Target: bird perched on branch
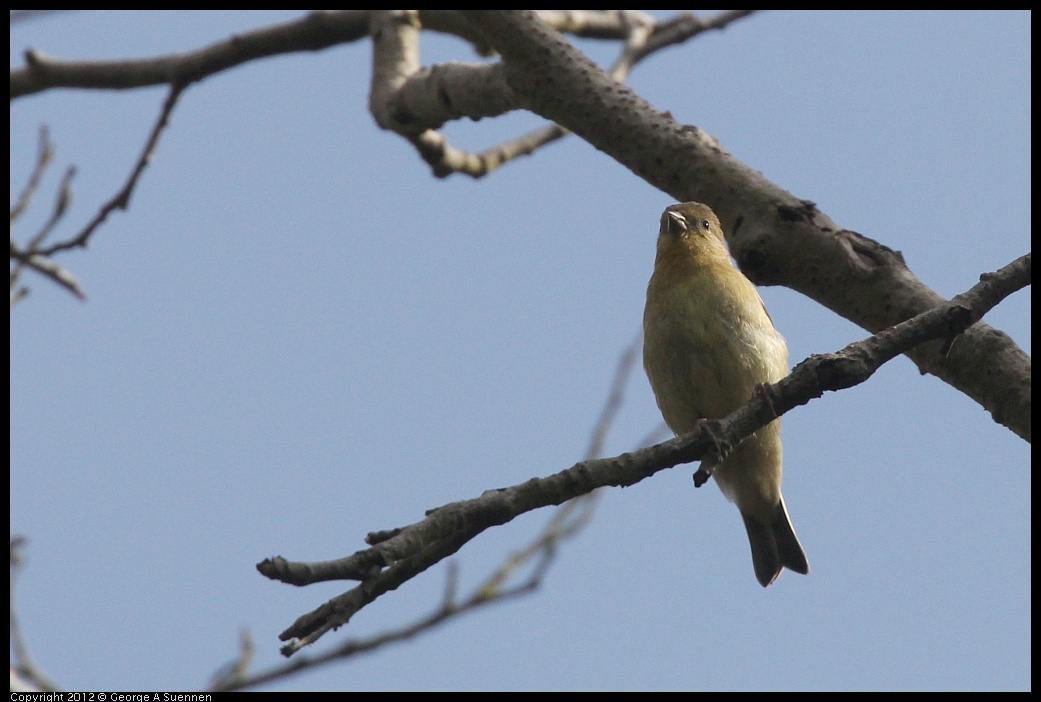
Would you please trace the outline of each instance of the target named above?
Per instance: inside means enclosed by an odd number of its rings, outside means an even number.
[[[706,204],[688,202],[669,206],[662,215],[654,270],[648,286],[644,320],[644,365],[659,407],[667,424],[678,435],[689,433],[706,420],[720,420],[748,401],[762,384],[776,382],[788,374],[787,351],[784,339],[776,330],[754,285],[732,264],[718,217]],[[764,588],[777,578],[783,567],[806,575],[810,567],[792,526],[781,491],[782,451],[778,418],[737,445],[710,473],[726,497],[737,505],[743,518],[751,548],[754,572]]]

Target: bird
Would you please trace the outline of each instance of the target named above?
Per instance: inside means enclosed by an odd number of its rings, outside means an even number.
[[[747,402],[764,384],[776,382],[788,374],[788,350],[753,283],[731,261],[720,221],[709,206],[695,201],[669,205],[661,216],[654,268],[648,285],[644,318],[643,364],[664,421],[677,436],[691,432],[703,423],[723,418]],[[724,495],[738,507],[746,527],[756,579],[765,588],[775,581],[784,567],[801,574],[809,574],[809,562],[794,530],[781,492],[782,454],[780,420],[776,418],[730,451],[711,473]]]

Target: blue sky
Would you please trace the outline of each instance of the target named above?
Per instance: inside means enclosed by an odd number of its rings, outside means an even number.
[[[85,250],[62,258],[88,292],[85,304],[38,278],[11,318],[11,530],[30,539],[17,602],[24,628],[40,664],[67,690],[197,690],[236,653],[239,628],[252,631],[261,669],[279,663],[277,633],[345,587],[334,583],[296,589],[262,579],[253,564],[270,555],[317,561],[355,552],[368,531],[412,523],[428,508],[566,468],[581,458],[621,353],[638,331],[660,212],[672,200],[578,138],[568,138],[477,182],[462,176],[437,181],[405,141],[376,127],[366,109],[371,46],[365,41],[316,53],[273,58],[225,72],[187,90],[127,213],[114,214]],[[829,395],[784,417],[785,496],[812,567],[808,577],[786,573],[765,592],[755,581],[739,514],[714,487],[695,491],[686,465],[630,488],[604,492],[594,523],[562,549],[542,588],[530,596],[469,615],[407,643],[277,684],[273,689],[661,689],[1020,689],[1030,689],[1030,447],[960,393],[900,357],[859,388]],[[770,12],[663,52],[638,66],[629,84],[653,105],[711,133],[734,155],[841,224],[901,251],[918,278],[948,297],[1030,250],[1030,13]],[[43,190],[51,194],[66,164],[79,167],[64,235],[84,224],[121,185],[163,102],[162,88],[119,92],[53,91],[11,103],[12,198],[32,167],[39,124],[48,123],[58,155]],[[67,59],[142,57],[191,49],[299,15],[273,12],[88,12],[57,15],[12,27],[11,66],[29,46]],[[796,364],[810,354],[837,350],[867,333],[791,290],[763,287],[762,294]],[[447,570],[443,564],[367,609],[315,649],[401,627],[439,605]],[[545,509],[481,536],[456,556],[462,589],[477,582],[551,518]],[[632,448],[661,421],[647,382],[638,369],[606,447],[612,455]],[[454,145],[478,151],[542,123],[526,113],[450,125],[444,130]],[[1030,291],[1008,299],[985,318],[1030,352]],[[425,34],[422,61],[476,60],[460,41]],[[47,216],[43,198],[14,233],[23,239]],[[577,42],[603,66],[615,56],[612,44]]]

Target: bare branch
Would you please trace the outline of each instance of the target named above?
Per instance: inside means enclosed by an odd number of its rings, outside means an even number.
[[[243,628],[240,632],[240,645],[239,656],[233,661],[216,672],[212,679],[212,687],[217,690],[238,689],[248,684],[248,671],[252,664],[255,654],[255,647],[252,637],[247,629]]]
[[[315,11],[295,21],[234,36],[196,51],[142,60],[100,61],[70,61],[48,56],[31,48],[25,54],[27,67],[10,71],[11,100],[55,88],[108,89],[122,90],[158,85],[185,86],[247,62],[271,56],[304,51],[316,51],[340,44],[356,41],[368,35],[368,12],[363,10]]]
[[[75,237],[44,247],[43,243],[66,212],[71,201],[71,180],[75,173],[75,167],[70,167],[63,178],[52,214],[46,224],[32,239],[25,249],[20,248],[12,239],[10,246],[10,256],[16,263],[11,272],[11,305],[25,298],[28,290],[16,287],[23,269],[30,268],[49,278],[81,299],[85,299],[85,294],[74,276],[51,258],[58,252],[80,247],[86,247],[91,236],[115,209],[127,210],[135,186],[154,155],[160,136],[168,125],[171,114],[186,86],[176,85],[171,88],[149,137],[123,187],[106,203],[102,206],[92,220]],[[41,154],[29,185],[12,212],[12,220],[24,208],[39,178],[38,174],[50,159],[50,145],[47,141],[41,148]]]
[[[350,640],[328,653],[312,657],[300,657],[290,664],[271,668],[246,679],[230,680],[216,686],[215,690],[238,690],[251,688],[335,661],[374,651],[389,644],[408,640],[449,620],[487,605],[496,604],[531,592],[538,587],[544,572],[541,568],[535,572],[525,581],[509,589],[488,594],[481,588],[475,589],[474,594],[464,601],[456,603],[451,593],[454,579],[454,568],[450,568],[446,590],[448,594],[442,606],[436,611],[407,627],[363,640]]]
[[[31,20],[43,18],[49,15],[59,13],[68,12],[68,10],[10,10],[10,25],[13,25]]]
[[[250,677],[228,673],[217,677],[216,689],[243,689],[289,676],[306,669],[373,650],[390,643],[409,639],[452,618],[477,608],[532,592],[539,587],[555,557],[559,543],[579,532],[593,517],[597,493],[590,493],[565,503],[554,515],[546,527],[529,545],[513,554],[461,602],[456,601],[456,566],[451,562],[441,608],[413,625],[363,641],[351,640],[332,652],[313,658],[302,658],[289,665],[277,667]],[[592,434],[587,460],[598,457],[604,440],[624,399],[624,391],[640,351],[639,335],[621,355],[612,385]],[[288,656],[315,641],[330,628],[325,625],[305,638],[292,641],[283,648],[283,653]],[[520,583],[511,587],[505,585],[513,575],[534,560],[535,565],[528,577]],[[402,529],[367,536],[369,543],[379,543],[400,534]]]
[[[58,691],[59,689],[42,670],[33,658],[20,625],[14,598],[18,578],[24,566],[24,558],[21,552],[27,540],[21,536],[13,536],[10,542],[10,564],[11,568],[10,599],[10,619],[11,645],[14,661],[11,666],[12,676],[12,691],[15,683],[15,673],[19,678],[19,687],[25,686],[25,691]]]
[[[1005,297],[1031,283],[1031,257],[1029,253],[995,273],[981,276],[981,282],[955,299],[832,354],[812,356],[795,367],[789,376],[758,393],[745,405],[721,420],[713,435],[704,428],[662,443],[612,458],[587,460],[556,474],[503,489],[488,491],[478,498],[453,503],[431,510],[422,521],[369,538],[372,547],[340,560],[310,564],[290,562],[281,557],[262,561],[256,568],[269,578],[298,585],[332,579],[362,579],[359,585],[300,618],[279,636],[291,642],[282,651],[288,656],[319,639],[325,633],[345,624],[364,606],[454,552],[485,529],[505,523],[528,511],[564,502],[606,486],[628,487],[662,470],[705,458],[713,458],[720,442],[733,446],[785,412],[822,396],[824,392],[849,388],[866,381],[882,364],[928,340],[952,338],[962,334]]]
[[[93,219],[73,238],[47,247],[37,252],[42,256],[48,257],[60,251],[86,246],[92,234],[107,218],[110,213],[117,209],[123,210],[127,209],[136,184],[146,168],[150,164],[161,135],[169,123],[170,117],[186,85],[173,85],[170,90],[146,143],[123,187],[106,203],[101,207]]]
[[[439,178],[457,171],[475,177],[486,175],[510,160],[529,153],[566,135],[567,130],[553,124],[475,155],[452,147],[442,135],[430,132],[452,119],[498,116],[519,107],[503,79],[500,64],[445,64],[422,70],[417,61],[390,90],[385,79],[376,80],[377,68],[392,57],[392,52],[383,51],[374,66],[373,114],[380,125],[398,132],[411,141]],[[243,34],[192,52],[140,60],[97,62],[61,60],[31,49],[26,52],[27,68],[11,71],[11,99],[53,88],[128,89],[157,85],[188,85],[246,62],[278,54],[318,50],[364,38],[369,34],[370,11],[316,11],[296,21]],[[704,20],[687,13],[660,24],[639,11],[545,11],[537,13],[552,28],[581,37],[626,41],[626,50],[613,72],[620,81],[636,63],[655,51],[713,29],[720,29],[754,11],[729,11]],[[488,53],[487,42],[460,11],[419,11],[422,27],[454,34],[472,42],[479,53]]]
[[[420,155],[431,167],[434,175],[440,179],[458,172],[476,178],[482,177],[494,171],[507,162],[522,156],[530,154],[542,146],[553,142],[566,135],[568,131],[556,125],[549,125],[519,138],[509,141],[477,154],[472,153],[452,147],[440,132],[433,130],[427,130],[412,140]]]
[[[66,171],[60,184],[51,215],[38,232],[33,236],[25,249],[18,246],[12,237],[10,244],[10,258],[16,262],[10,273],[11,306],[28,296],[28,288],[18,286],[23,271],[27,268],[34,270],[64,287],[82,300],[85,296],[76,278],[68,271],[47,257],[40,247],[67,212],[72,198],[71,181],[76,172],[75,166],[70,166]],[[11,212],[12,223],[23,214],[39,185],[42,175],[54,155],[45,126],[41,131],[41,139],[37,162],[29,181]]]
[[[21,216],[28,206],[39,187],[43,174],[53,158],[53,148],[49,136],[49,130],[44,124],[40,129],[37,159],[32,173],[10,212],[10,221],[13,222]]]
[[[51,216],[38,233],[32,238],[28,247],[29,252],[38,252],[42,243],[49,235],[58,222],[64,217],[72,201],[71,182],[76,173],[76,166],[69,166],[66,171],[59,186]]]
[[[678,124],[668,112],[660,112],[627,87],[616,82],[529,11],[476,11],[469,13],[503,57],[508,84],[526,108],[569,129],[678,201],[694,200],[708,204],[723,220],[731,251],[743,271],[754,282],[765,285],[780,284],[803,293],[870,332],[883,330],[942,303],[944,299],[916,278],[896,251],[837,225],[809,201],[798,199],[725,151],[717,141],[696,126]],[[984,406],[996,420],[1024,438],[1030,436],[1030,397],[1016,391],[1029,375],[1030,359],[1008,336],[981,324],[968,331],[950,356],[942,357],[929,344],[907,353],[922,372],[936,375]],[[994,370],[984,375],[977,371],[983,365]]]
[[[362,39],[369,35],[369,11],[362,10],[313,11],[298,20],[237,35],[198,50],[139,60],[99,61],[75,61],[56,58],[35,50],[26,51],[26,67],[10,72],[11,99],[58,88],[121,90],[160,85],[190,84],[251,61],[276,55],[308,51],[317,51]],[[545,20],[560,31],[585,37],[618,39],[624,37],[625,29],[615,11],[541,11]],[[481,54],[487,53],[487,43],[459,11],[421,11],[423,26],[437,31],[454,34],[472,43]],[[12,14],[12,23],[22,17]],[[20,11],[38,13],[51,11]]]
[[[624,351],[619,359],[615,374],[609,394],[594,428],[589,446],[586,453],[586,459],[593,459],[602,456],[607,435],[614,420],[624,401],[624,391],[636,362],[641,356],[642,332],[636,337]]]
[[[410,116],[412,131],[419,125],[426,129],[416,136],[408,130],[397,130],[411,140],[436,177],[443,178],[454,173],[461,173],[476,178],[485,176],[511,160],[526,155],[567,135],[570,131],[557,124],[551,124],[477,154],[455,148],[436,130],[446,121],[464,116],[473,119],[497,115],[521,107],[504,81],[501,64],[490,66],[468,66],[452,64],[418,72],[403,85],[398,99],[400,112]],[[614,10],[610,11],[537,11],[538,16],[559,31],[595,38],[624,39],[623,52],[610,71],[612,78],[623,83],[635,64],[657,51],[712,29],[721,29],[755,11],[728,11],[703,21],[688,12],[660,24],[641,11]],[[466,69],[491,71],[488,81],[480,84],[469,76],[459,75],[453,81],[444,73]]]
[[[561,506],[541,533],[529,544],[512,555],[461,601],[457,601],[457,567],[450,561],[445,586],[445,594],[439,609],[414,624],[364,640],[350,640],[332,652],[313,658],[298,658],[291,664],[277,667],[247,677],[246,646],[238,662],[228,666],[214,677],[214,689],[224,690],[249,688],[336,660],[372,651],[390,643],[407,640],[452,618],[481,607],[532,592],[539,587],[555,557],[560,543],[579,532],[591,520],[597,500],[597,492],[577,497]],[[624,391],[640,351],[639,335],[621,355],[610,391],[592,433],[587,459],[598,457],[607,433],[624,399]],[[512,576],[533,561],[535,565],[526,579],[510,588],[506,586]],[[282,650],[288,656],[319,637],[313,636],[306,641],[296,639]],[[369,543],[380,543],[402,532],[398,529],[368,536]]]
[[[25,289],[14,290],[22,269],[27,267],[49,278],[72,293],[81,300],[85,299],[85,294],[77,280],[69,271],[50,259],[42,255],[20,251],[12,241],[11,246],[11,257],[18,263],[11,274],[12,297],[11,301],[12,305],[24,298],[27,293]]]
[[[732,10],[725,11],[708,18],[701,18],[689,13],[683,13],[674,19],[658,24],[653,33],[645,44],[633,52],[632,62],[634,65],[648,56],[666,47],[682,43],[706,31],[721,30],[725,28],[730,24],[758,12],[757,10]]]

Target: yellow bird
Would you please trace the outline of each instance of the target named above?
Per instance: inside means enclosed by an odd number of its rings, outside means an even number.
[[[659,407],[668,426],[678,435],[692,432],[702,419],[721,419],[748,401],[759,384],[776,382],[788,374],[786,343],[775,327],[754,285],[732,264],[718,217],[706,204],[690,202],[671,205],[662,214],[654,270],[648,286],[644,320],[644,365]],[[764,588],[776,579],[784,567],[805,575],[809,569],[807,559],[791,524],[781,491],[782,455],[779,420],[774,420],[738,445],[711,473],[725,496],[737,505],[743,518],[751,548],[754,572]]]

